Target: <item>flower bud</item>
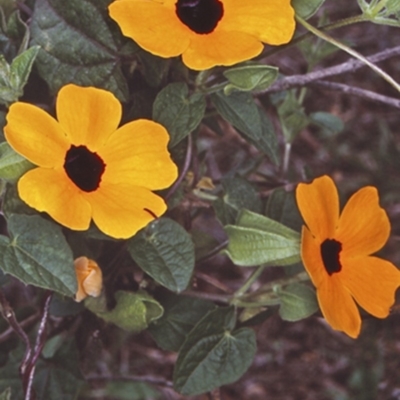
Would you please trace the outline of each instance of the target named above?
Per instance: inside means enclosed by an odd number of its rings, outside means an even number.
[[[102,288],[102,272],[100,268],[96,262],[83,256],[78,258],[74,260],[74,265],[77,278],[78,287],[77,292],[75,296],[75,299],[78,303],[88,296],[97,297],[100,295]]]

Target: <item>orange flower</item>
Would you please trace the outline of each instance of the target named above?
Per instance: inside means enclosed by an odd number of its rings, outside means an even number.
[[[111,92],[91,87],[85,88],[70,84],[63,87],[58,94],[56,108],[58,121],[39,108],[28,103],[18,102],[11,105],[4,130],[6,139],[13,149],[37,166],[22,176],[18,182],[18,193],[22,200],[40,212],[46,212],[59,223],[73,230],[88,230],[92,218],[102,232],[116,238],[128,238],[166,211],[166,203],[153,190],[165,189],[177,179],[177,168],[171,159],[167,147],[169,136],[164,127],[152,121],[142,119],[130,122],[118,128],[122,112],[121,104]]]
[[[95,261],[83,256],[75,259],[74,264],[77,280],[78,288],[75,299],[78,303],[88,296],[97,297],[100,295],[102,288],[102,272],[98,265]]]
[[[332,328],[342,331],[354,339],[359,335],[361,327],[361,318],[356,302],[369,313],[378,318],[385,318],[395,300],[395,293],[400,284],[400,271],[390,262],[371,255],[383,247],[390,235],[390,224],[386,213],[379,205],[379,198],[376,188],[367,186],[357,191],[349,200],[339,217],[339,200],[337,190],[331,177],[323,176],[308,184],[299,184],[296,191],[297,203],[306,225],[302,230],[301,256],[305,267],[317,291],[318,301],[323,315]]]
[[[110,16],[118,23],[124,35],[131,38],[147,51],[158,56],[167,58],[182,55],[184,63],[190,68],[197,70],[204,70],[217,65],[232,65],[242,61],[248,60],[260,54],[263,48],[262,42],[274,45],[279,45],[289,42],[293,35],[295,27],[294,12],[289,0],[129,0],[116,0],[109,7]]]

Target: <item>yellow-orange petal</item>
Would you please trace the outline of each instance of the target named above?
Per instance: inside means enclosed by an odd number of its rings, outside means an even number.
[[[120,122],[122,111],[121,104],[112,93],[104,90],[92,87],[82,87],[70,84],[61,88],[58,94],[56,106],[58,121],[69,138],[71,143],[75,145],[84,145],[94,152],[100,147],[117,128]]]
[[[99,149],[99,154],[107,166],[106,170],[102,179],[115,184],[120,182],[124,183],[129,183],[135,186],[141,186],[151,190],[160,190],[168,187],[177,179],[177,167],[173,162],[167,149],[167,145],[169,140],[169,136],[165,128],[161,125],[149,120],[136,120],[125,125],[118,129],[109,139],[105,144],[104,148]]]
[[[70,148],[70,144],[58,122],[42,109],[27,103],[18,102],[11,105],[8,113],[6,117],[7,121],[4,131],[6,139],[13,149],[34,164],[43,167],[58,167],[63,165],[66,151]]]
[[[361,327],[361,318],[357,307],[352,297],[346,288],[342,286],[340,279],[338,279],[338,274],[333,274],[329,279],[325,280],[321,286],[317,288],[317,298],[323,315],[326,320],[333,329],[339,330],[344,332],[351,337],[354,338],[358,337]]]
[[[224,2],[224,14],[223,19],[218,23],[218,28],[227,31],[238,31],[250,34],[265,43],[273,45],[278,45],[288,43],[291,39],[294,33],[295,27],[294,10],[290,4],[290,0],[276,0],[267,2],[264,0],[250,0],[246,1],[240,0],[228,0]]]
[[[100,268],[96,262],[83,256],[74,260],[74,264],[77,280],[78,288],[75,297],[75,299],[78,303],[88,296],[97,297],[100,295],[102,288],[102,272]]]
[[[388,239],[390,232],[390,224],[386,213],[379,205],[379,198],[376,188],[372,187],[364,187],[355,193],[349,200],[343,210],[339,220],[336,239],[342,243],[343,247],[342,253],[344,257],[360,256],[372,254],[382,248]]]
[[[118,0],[109,5],[109,14],[118,24],[124,35],[130,37],[146,50],[151,53],[163,57],[173,57],[182,54],[188,46],[192,32],[180,21],[176,14],[175,7],[176,1],[130,0]]]
[[[306,226],[303,226],[302,230],[301,249],[301,257],[305,268],[307,272],[310,276],[311,280],[316,288],[320,287],[324,282],[326,280],[330,278],[325,268],[321,255],[321,242],[315,238]]]
[[[167,208],[163,199],[145,188],[107,182],[102,182],[98,190],[90,193],[85,193],[85,197],[90,203],[92,207],[93,219],[99,229],[106,234],[114,238],[125,239],[134,235],[141,229],[154,219],[153,214],[159,217],[165,212]]]
[[[369,313],[379,318],[385,318],[389,313],[390,307],[394,304],[396,291],[400,285],[400,271],[390,262],[377,257],[369,256],[368,257],[350,258],[343,259],[343,268],[340,274],[340,280],[354,298],[359,305]]]
[[[335,233],[339,218],[339,200],[336,187],[332,179],[325,175],[315,179],[309,184],[300,183],[297,187],[296,192],[296,198],[299,209],[302,216],[311,233],[322,243],[326,238],[335,238]]]
[[[208,69],[217,65],[223,65],[227,66],[235,64],[242,61],[248,60],[260,54],[263,48],[263,44],[255,37],[243,32],[235,31],[224,31],[216,29],[212,34],[200,35],[196,35],[192,37],[189,47],[182,53],[182,59],[185,65],[194,70],[203,70]]]
[[[91,208],[88,202],[80,195],[80,191],[68,178],[63,169],[58,170],[43,168],[35,168],[22,176],[18,182],[18,191],[20,198],[31,207],[41,212],[46,212],[55,220],[59,223],[69,228],[76,230],[85,230],[89,228],[91,216]]]

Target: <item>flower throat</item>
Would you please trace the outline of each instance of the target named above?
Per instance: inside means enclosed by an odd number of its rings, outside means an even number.
[[[68,176],[74,183],[77,187],[86,192],[91,192],[95,190],[99,187],[103,173],[105,169],[105,165],[102,159],[95,153],[91,152],[84,146],[76,146],[72,145],[66,154],[64,165],[64,168]]]
[[[342,249],[342,244],[334,239],[326,239],[321,245],[321,254],[324,265],[327,272],[330,276],[334,273],[339,272],[342,268],[340,261],[340,253]]]
[[[218,0],[178,0],[176,4],[176,13],[181,22],[194,32],[200,34],[207,34],[212,32],[216,27],[223,15],[223,4]]]

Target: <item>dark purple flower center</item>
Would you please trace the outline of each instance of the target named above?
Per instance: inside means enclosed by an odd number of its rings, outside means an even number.
[[[64,168],[68,176],[74,183],[77,187],[86,192],[90,192],[94,191],[100,186],[101,178],[105,170],[105,165],[102,159],[97,154],[90,151],[84,146],[77,146],[71,145],[71,148],[67,151],[64,164]]]
[[[223,5],[221,1],[217,0],[178,0],[176,4],[176,14],[183,24],[196,33],[201,34],[207,34],[212,32],[216,27],[223,15]]]
[[[334,239],[326,239],[321,245],[320,250],[321,248],[321,254],[324,265],[327,272],[330,276],[334,273],[339,272],[342,268],[340,261],[340,253],[342,249],[342,244]]]

